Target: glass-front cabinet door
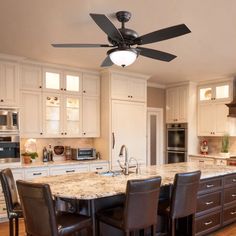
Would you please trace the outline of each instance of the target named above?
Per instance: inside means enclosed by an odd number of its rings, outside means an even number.
[[[43,97],[43,101],[44,125],[44,135],[46,136],[50,136],[54,137],[57,136],[61,136],[63,131],[61,119],[61,108],[62,100],[60,95],[56,94],[44,94]]]
[[[55,92],[59,91],[64,90],[63,85],[62,76],[62,72],[60,70],[48,68],[44,68],[43,71],[43,82],[44,90],[52,91]]]
[[[65,136],[76,137],[81,136],[81,106],[82,100],[80,97],[76,96],[64,96],[64,101],[65,109],[63,109],[64,123],[64,134]]]
[[[77,95],[81,94],[82,86],[81,82],[82,80],[82,76],[81,74],[76,72],[71,72],[68,71],[64,72],[64,85],[65,91],[71,94],[73,94],[72,93]]]

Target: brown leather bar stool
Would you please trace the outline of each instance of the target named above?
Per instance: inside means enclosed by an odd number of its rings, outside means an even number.
[[[68,213],[64,213],[56,214],[56,213],[50,187],[48,184],[40,184],[27,182],[19,180],[17,182],[17,186],[22,206],[25,222],[27,236],[43,236],[47,235],[54,236],[59,236],[70,235],[84,229],[88,230],[86,235],[92,235],[92,222],[91,218],[83,215]]]
[[[193,172],[176,174],[175,177],[171,195],[170,204],[160,203],[159,204],[158,214],[166,216],[168,220],[168,234],[172,236],[178,235],[180,234],[175,234],[176,230],[176,220],[187,217],[191,219],[191,230],[187,227],[182,227],[188,230],[188,235],[195,235],[195,224],[194,220],[196,211],[197,198],[197,194],[199,185],[201,172],[199,171]]]
[[[156,229],[157,219],[157,215],[158,201],[160,189],[161,177],[155,177],[150,179],[130,180],[127,183],[126,192],[126,196],[124,206],[117,207],[103,210],[97,213],[98,227],[99,232],[99,221],[124,231],[127,236],[133,231],[145,229],[151,227],[152,231],[152,235],[155,235]]]
[[[17,191],[13,175],[11,169],[7,168],[8,169],[5,169],[0,172],[0,176],[2,188],[3,191],[6,204],[7,211],[9,222],[9,232],[10,236],[14,236],[14,235],[18,236],[19,232],[19,218],[23,218],[23,214],[18,198]],[[15,223],[15,233],[14,230],[14,221]]]

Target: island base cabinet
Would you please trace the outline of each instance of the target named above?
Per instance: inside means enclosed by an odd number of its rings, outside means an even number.
[[[224,226],[231,223],[236,221],[236,205],[229,207],[224,209],[223,214],[223,224]]]
[[[195,224],[196,232],[195,236],[209,235],[207,234],[218,229],[221,225],[221,221],[222,215],[221,211],[217,211],[219,212],[216,212],[196,218]]]

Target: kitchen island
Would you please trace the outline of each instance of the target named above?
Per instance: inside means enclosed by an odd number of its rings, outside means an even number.
[[[190,172],[198,170],[201,170],[201,181],[199,189],[198,196],[196,219],[196,235],[205,235],[230,223],[236,221],[236,168],[232,166],[220,166],[200,164],[189,162],[184,163],[179,163],[155,166],[142,167],[139,174],[133,173],[127,176],[123,175],[111,176],[106,176],[95,173],[79,173],[57,176],[46,177],[35,180],[35,182],[42,183],[47,183],[51,186],[52,194],[56,197],[68,199],[78,200],[79,205],[81,204],[87,203],[88,214],[92,216],[94,227],[94,235],[96,235],[96,231],[95,227],[96,223],[95,218],[95,213],[99,210],[111,206],[120,202],[124,196],[127,181],[131,179],[138,179],[147,178],[155,176],[162,176],[162,184],[161,197],[168,197],[164,189],[172,184],[176,173]],[[119,231],[118,233],[111,233],[114,235],[119,235]]]

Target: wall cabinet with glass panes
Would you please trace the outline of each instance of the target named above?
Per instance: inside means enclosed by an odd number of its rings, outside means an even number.
[[[98,74],[91,72],[82,72],[58,69],[56,68],[44,68],[39,65],[29,65],[25,64],[21,66],[21,71],[20,75],[21,79],[21,119],[22,123],[21,130],[21,136],[26,137],[96,137],[100,135],[100,79]],[[90,97],[94,99],[89,99],[89,104],[87,101]],[[35,113],[32,111],[36,109]],[[87,121],[91,123],[89,125]]]
[[[203,85],[198,87],[198,136],[221,136],[226,133],[231,134],[232,128],[232,123],[233,125],[232,118],[227,117],[229,112],[228,108],[225,104],[232,101],[233,85],[233,80],[229,78],[229,80],[221,82]]]

